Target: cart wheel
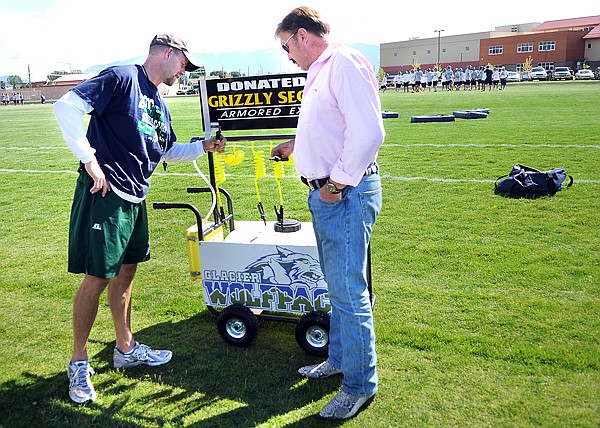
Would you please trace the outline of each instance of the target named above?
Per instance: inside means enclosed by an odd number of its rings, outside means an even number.
[[[255,314],[247,307],[243,305],[236,304],[227,307],[220,313],[217,319],[217,328],[219,333],[226,343],[234,346],[243,347],[247,347],[251,345],[257,336],[258,332],[258,320]]]
[[[312,355],[323,356],[328,354],[329,338],[330,318],[329,314],[321,312],[310,312],[301,317],[295,329],[295,334],[297,342],[302,349],[307,353]]]

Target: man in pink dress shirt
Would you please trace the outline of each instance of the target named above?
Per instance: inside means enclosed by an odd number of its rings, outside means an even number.
[[[272,156],[288,157],[293,151],[296,169],[309,189],[308,204],[315,232],[322,271],[327,282],[332,308],[328,359],[320,364],[302,367],[298,372],[312,380],[343,374],[342,388],[318,415],[326,419],[350,419],[368,405],[376,394],[378,385],[373,318],[367,275],[368,250],[372,229],[382,204],[382,189],[376,157],[385,135],[378,92],[379,85],[372,68],[364,56],[354,49],[328,42],[329,26],[313,8],[299,7],[290,12],[278,26],[275,33],[291,61],[308,72],[295,139],[282,143],[272,150]]]

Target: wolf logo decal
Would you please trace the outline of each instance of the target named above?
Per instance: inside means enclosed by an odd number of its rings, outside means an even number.
[[[309,254],[297,252],[281,246],[275,246],[276,251],[262,256],[246,266],[242,272],[212,272],[208,276],[206,270],[203,281],[206,299],[216,306],[227,306],[238,303],[252,308],[272,311],[301,313],[313,311],[330,312],[330,305],[327,293],[327,287],[320,266],[319,261]]]

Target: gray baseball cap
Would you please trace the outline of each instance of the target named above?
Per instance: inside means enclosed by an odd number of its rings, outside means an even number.
[[[172,34],[157,34],[153,39],[150,46],[157,45],[162,45],[171,47],[182,51],[186,57],[188,61],[188,63],[185,68],[186,71],[191,72],[196,70],[200,68],[199,63],[193,56],[189,51],[187,44],[184,40],[179,37]]]

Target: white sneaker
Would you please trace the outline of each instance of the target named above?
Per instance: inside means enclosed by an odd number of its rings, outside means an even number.
[[[339,391],[334,397],[320,412],[319,416],[324,419],[339,420],[345,420],[353,417],[368,406],[373,400],[375,395],[368,397],[359,397],[351,395],[343,391]]]
[[[172,357],[172,352],[168,350],[154,350],[143,344],[136,343],[134,347],[129,353],[124,353],[115,346],[113,356],[114,368],[123,368],[134,367],[143,364],[151,366],[158,366],[169,362]]]
[[[96,401],[96,393],[89,376],[96,373],[86,360],[81,361],[71,362],[68,369],[69,387],[69,395],[72,400],[77,403],[83,403],[87,401]]]

